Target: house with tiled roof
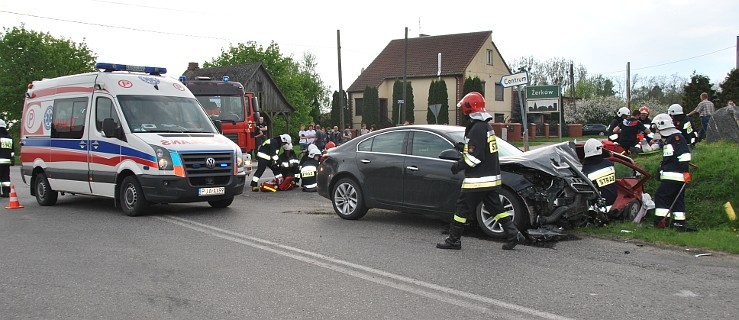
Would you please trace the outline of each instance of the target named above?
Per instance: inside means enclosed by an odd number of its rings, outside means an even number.
[[[464,80],[469,77],[479,77],[483,85],[487,109],[496,122],[503,122],[511,116],[511,88],[504,88],[498,83],[502,76],[512,73],[492,40],[492,31],[478,32],[433,36],[422,35],[416,38],[400,39],[392,40],[372,62],[346,90],[353,121],[352,126],[358,129],[362,121],[362,98],[366,87],[377,87],[380,100],[380,120],[387,125],[391,124],[393,85],[396,80],[403,80],[404,76],[413,88],[415,109],[414,107],[415,124],[426,124],[429,89],[431,81],[441,79],[445,81],[448,90],[449,120],[459,124],[462,116],[455,106],[462,97]]]
[[[275,117],[280,116],[285,117],[288,124],[290,115],[295,111],[295,107],[290,104],[271,76],[262,63],[242,64],[226,66],[206,68],[200,68],[197,62],[190,62],[187,69],[182,75],[188,78],[203,77],[209,77],[215,80],[220,79],[224,76],[229,76],[230,80],[241,83],[244,87],[245,92],[254,94],[258,99],[260,106],[260,111],[269,125]]]

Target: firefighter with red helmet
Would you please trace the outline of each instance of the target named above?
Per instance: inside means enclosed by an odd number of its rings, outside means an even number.
[[[465,141],[462,147],[462,158],[451,166],[451,170],[454,175],[464,170],[464,176],[453,219],[450,224],[448,238],[436,245],[439,249],[461,249],[461,237],[463,229],[469,218],[473,217],[478,205],[483,202],[487,210],[495,215],[493,219],[499,223],[506,237],[506,243],[501,247],[505,250],[511,250],[520,242],[525,240],[524,236],[519,232],[513,222],[513,217],[502,206],[497,190],[502,184],[499,162],[499,156],[495,133],[488,121],[493,117],[486,111],[484,98],[479,92],[470,92],[461,99],[457,106],[470,119],[465,131]]]
[[[279,152],[281,147],[286,144],[291,143],[291,137],[287,134],[281,134],[283,135],[266,140],[259,148],[257,154],[257,169],[252,178],[251,185],[251,190],[257,193],[260,189],[258,185],[260,178],[268,166],[271,169],[275,177],[279,179],[281,176],[277,162],[279,158]]]
[[[675,126],[671,118],[666,114],[658,114],[652,121],[664,141],[663,152],[663,158],[660,165],[659,179],[660,183],[655,192],[655,210],[654,225],[659,228],[670,227],[680,231],[696,231],[696,228],[686,225],[686,219],[684,197],[684,188],[691,179],[689,169],[691,155],[687,140]],[[668,218],[672,222],[668,224]]]

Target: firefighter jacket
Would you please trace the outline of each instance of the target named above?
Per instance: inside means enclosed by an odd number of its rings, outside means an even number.
[[[462,192],[468,191],[469,192],[489,190],[500,186],[502,183],[500,172],[498,148],[495,134],[490,124],[485,121],[473,120],[465,129],[465,145],[462,153],[463,157],[458,164],[465,172],[465,177],[462,183]]]
[[[281,138],[278,136],[267,140],[260,146],[258,150],[257,157],[265,160],[273,162],[277,162],[279,158],[278,154],[281,146]]]
[[[1,130],[3,131],[0,135],[0,165],[14,165],[14,143],[12,138],[6,130]]]
[[[317,170],[319,163],[316,159],[309,158],[302,164],[300,169],[301,185],[303,189],[311,190],[317,188],[317,182],[316,178]]]
[[[634,146],[638,143],[637,138],[637,134],[644,132],[646,128],[638,119],[634,118],[627,118],[617,125],[620,129],[618,143],[625,148],[629,148]]]
[[[673,123],[675,127],[679,130],[685,139],[688,144],[694,144],[696,141],[697,135],[695,131],[693,131],[691,122],[690,121],[685,114],[680,114],[678,115],[674,115],[672,119],[673,119]]]
[[[689,170],[689,166],[691,159],[691,155],[688,143],[681,133],[674,129],[667,132],[662,131],[665,134],[670,134],[665,137],[663,137],[665,142],[663,149],[663,158],[660,167],[660,179],[664,181],[690,182]]]
[[[615,168],[612,162],[603,158],[602,156],[594,156],[585,159],[583,166],[582,171],[594,184],[598,188],[602,198],[606,199],[606,205],[611,206],[615,202],[617,195],[617,190]]]
[[[284,177],[289,176],[294,176],[299,174],[299,162],[294,152],[292,151],[285,151],[279,155],[278,159],[279,169],[281,173],[282,173]]]

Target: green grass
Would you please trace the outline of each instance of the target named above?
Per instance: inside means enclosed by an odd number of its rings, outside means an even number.
[[[643,223],[649,227],[640,226],[630,222],[621,223],[602,228],[588,228],[581,230],[587,233],[639,239],[647,242],[723,251],[733,253],[739,253],[739,220],[730,221],[723,206],[727,201],[731,203],[735,211],[739,211],[739,168],[736,164],[736,160],[739,155],[739,145],[724,141],[714,143],[698,143],[692,152],[692,162],[697,168],[691,168],[692,180],[685,189],[686,214],[689,224],[699,227],[699,232],[691,233],[679,233],[673,230],[653,229],[651,225],[653,210],[644,218]],[[650,173],[657,174],[662,156],[661,152],[634,157],[635,162]],[[659,183],[655,177],[646,183],[644,190],[654,198],[654,193]],[[631,233],[622,233],[621,229],[634,231]]]

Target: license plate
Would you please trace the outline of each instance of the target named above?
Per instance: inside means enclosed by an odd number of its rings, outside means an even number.
[[[211,188],[199,188],[199,196],[221,195],[225,194],[225,187],[215,187]]]

